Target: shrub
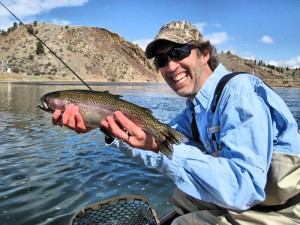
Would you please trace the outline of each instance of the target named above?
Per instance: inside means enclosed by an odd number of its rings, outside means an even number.
[[[13,71],[11,72],[18,73],[20,72],[19,68],[15,67],[11,70]]]
[[[28,32],[29,34],[33,34],[34,32],[34,28],[31,26],[28,27]]]
[[[37,55],[42,54],[46,53],[45,52],[44,48],[41,42],[39,42],[41,41],[37,42],[36,47],[36,53]]]

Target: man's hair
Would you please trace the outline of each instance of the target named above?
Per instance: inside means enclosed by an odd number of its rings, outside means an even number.
[[[211,70],[214,71],[219,64],[219,60],[217,56],[217,51],[215,47],[210,43],[210,41],[203,42],[199,41],[200,42],[194,41],[192,41],[187,44],[195,44],[202,54],[205,51],[203,50],[208,50],[210,56],[208,62],[208,64]],[[167,44],[171,42],[166,40],[162,40],[158,42],[155,47],[158,49],[163,47]],[[159,71],[159,68],[155,64],[157,71]]]
[[[217,55],[217,51],[215,47],[211,44],[209,40],[203,43],[203,42],[198,43],[195,41],[190,42],[191,44],[195,44],[202,54],[206,49],[208,51],[210,56],[209,57],[208,64],[211,70],[214,71],[219,64],[219,60]]]

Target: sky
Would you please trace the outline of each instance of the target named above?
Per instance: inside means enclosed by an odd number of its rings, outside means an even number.
[[[271,64],[277,66],[293,68],[300,67],[300,0],[184,0],[70,0],[0,0],[13,13],[24,23],[42,22],[72,26],[80,26],[101,27],[118,34],[130,42],[138,44],[143,49],[153,39],[161,26],[166,23],[172,21],[185,20],[198,27],[205,39],[210,40],[219,52],[231,52],[243,58],[261,60],[267,64]],[[13,25],[13,21],[19,23],[0,3],[0,29],[5,30]]]

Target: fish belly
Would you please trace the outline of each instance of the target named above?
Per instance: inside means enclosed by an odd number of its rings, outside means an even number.
[[[98,106],[92,105],[78,104],[78,105],[80,109],[80,113],[83,119],[84,123],[87,127],[95,128],[100,127],[100,123],[103,119],[104,120],[109,116],[113,115],[114,111],[111,110],[107,108],[97,105]]]

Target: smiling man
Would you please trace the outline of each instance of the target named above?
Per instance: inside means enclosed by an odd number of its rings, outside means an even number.
[[[210,55],[206,52],[202,54],[196,51],[191,50],[196,49],[196,45],[190,43],[182,45],[174,44],[166,42],[162,43],[164,47],[158,49],[156,53],[155,60],[156,66],[160,69],[161,73],[165,80],[172,89],[180,96],[187,97],[191,100],[193,100],[198,91],[212,72],[210,68],[207,63]],[[178,61],[180,61],[181,66],[178,68]],[[179,52],[183,52],[182,55],[178,55]]]
[[[146,47],[146,55],[149,59],[154,57],[154,61],[168,85],[179,95],[187,98],[186,107],[181,114],[171,120],[170,125],[185,135],[189,140],[184,143],[172,146],[174,150],[172,161],[158,151],[155,141],[151,135],[143,130],[127,118],[120,112],[115,112],[114,116],[108,116],[106,120],[101,121],[101,128],[118,139],[109,138],[106,143],[118,148],[127,155],[147,165],[154,167],[168,175],[178,187],[175,191],[173,197],[173,205],[180,216],[173,221],[171,225],[186,224],[282,224],[291,225],[300,223],[300,138],[296,122],[284,101],[270,88],[258,78],[250,74],[244,73],[234,76],[226,83],[224,79],[229,72],[218,61],[215,55],[215,50],[209,41],[205,41],[196,27],[184,21],[166,23],[159,31],[153,42]],[[84,126],[78,107],[71,105],[63,114],[62,118],[63,124],[78,132],[85,132],[90,130]],[[215,101],[215,92],[221,80],[224,85],[223,91],[219,94],[219,101]],[[56,111],[53,115],[53,123],[58,125],[62,111]]]
[[[163,77],[170,87],[180,96],[187,97],[192,101],[202,86],[215,68],[217,63],[217,60],[214,54],[215,53],[214,48],[209,41],[204,41],[202,36],[198,30],[193,26],[185,22],[179,22],[175,23],[170,23],[163,26],[160,30],[154,41],[149,44],[146,49],[146,58],[153,58],[155,55],[155,64],[160,71]],[[198,46],[202,46],[202,51],[197,50]],[[180,36],[176,36],[176,32],[180,32]],[[210,65],[208,64],[213,61],[215,65]]]

